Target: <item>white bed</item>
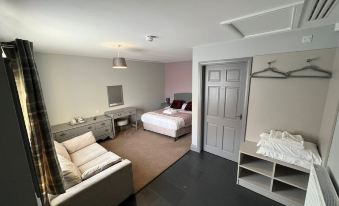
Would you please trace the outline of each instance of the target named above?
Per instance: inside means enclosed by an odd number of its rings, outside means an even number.
[[[169,136],[175,138],[175,140],[182,135],[187,134],[191,132],[191,127],[192,111],[186,111],[182,109],[178,109],[176,114],[171,116],[166,114],[161,113],[164,110],[160,110],[144,113],[141,117],[141,121],[142,119],[144,129]],[[174,100],[182,100],[186,102],[191,101],[191,93],[178,93],[174,95]]]

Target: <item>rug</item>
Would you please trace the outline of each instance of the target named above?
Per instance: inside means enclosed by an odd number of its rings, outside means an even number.
[[[145,131],[141,128],[137,130],[131,128],[122,132],[113,139],[109,139],[99,143],[108,150],[113,152],[125,159],[129,159],[132,163],[133,177],[134,191],[137,192],[153,180],[190,150],[191,140],[191,134],[188,134],[181,137],[176,141],[172,138],[163,135],[148,131]]]

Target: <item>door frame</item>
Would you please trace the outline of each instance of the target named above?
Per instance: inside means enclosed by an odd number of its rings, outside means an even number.
[[[205,115],[204,117],[205,111],[205,84],[206,66],[210,65],[237,62],[246,62],[247,64],[246,72],[245,91],[244,103],[243,110],[242,127],[240,132],[241,142],[240,140],[241,143],[245,141],[246,130],[247,124],[248,109],[250,90],[251,80],[250,75],[252,71],[252,65],[253,57],[247,57],[243,58],[239,58],[222,60],[207,61],[199,62],[199,73],[201,84],[200,93],[201,97],[199,103],[200,109],[201,107],[200,113],[201,119],[200,117],[199,125],[201,129],[200,134],[199,136],[198,134],[198,149],[203,152],[204,142],[204,121]]]

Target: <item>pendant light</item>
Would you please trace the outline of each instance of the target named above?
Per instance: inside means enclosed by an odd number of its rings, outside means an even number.
[[[121,45],[118,45],[118,53],[117,57],[113,58],[113,63],[112,68],[115,69],[126,69],[128,68],[126,62],[125,58],[121,57],[120,56],[120,49]]]

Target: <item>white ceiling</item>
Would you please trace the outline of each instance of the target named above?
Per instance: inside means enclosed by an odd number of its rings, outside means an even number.
[[[223,21],[282,6],[296,2],[301,0],[187,0],[63,0],[0,0],[0,40],[8,41],[19,38],[27,39],[34,42],[35,50],[41,52],[112,58],[116,53],[116,47],[119,43],[123,45],[121,55],[130,59],[164,62],[170,62],[190,60],[192,55],[192,47],[203,44],[226,41],[238,38],[237,34],[227,33],[219,23]],[[149,34],[160,36],[152,43],[145,41],[144,36]]]

